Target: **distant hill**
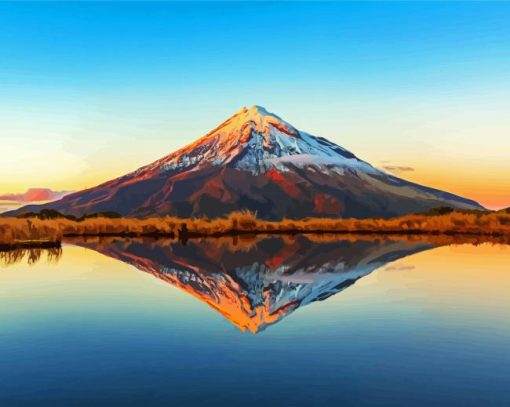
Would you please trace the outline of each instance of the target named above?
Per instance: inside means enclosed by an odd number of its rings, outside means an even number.
[[[79,216],[83,213],[113,211],[121,215],[134,217],[172,215],[183,217],[201,216],[218,217],[235,210],[246,209],[256,212],[259,218],[269,219],[315,217],[389,217],[424,211],[443,206],[459,209],[483,209],[477,202],[448,193],[409,182],[380,170],[361,160],[352,153],[326,139],[298,130],[286,121],[258,106],[254,106],[249,109],[245,108],[193,143],[129,174],[89,189],[73,193],[55,202],[37,206],[31,205],[8,213],[14,215],[48,209]]]

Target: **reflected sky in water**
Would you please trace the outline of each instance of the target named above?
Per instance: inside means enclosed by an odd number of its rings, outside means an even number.
[[[168,241],[103,240],[64,246],[62,253],[43,254],[31,265],[27,265],[28,254],[0,258],[0,392],[0,404],[77,405],[160,404],[265,405],[509,405],[510,397],[506,390],[510,377],[510,270],[510,247],[496,243],[448,245],[442,241],[411,241],[404,239],[364,239],[332,240],[302,236],[293,238],[225,239],[189,242],[184,246]]]

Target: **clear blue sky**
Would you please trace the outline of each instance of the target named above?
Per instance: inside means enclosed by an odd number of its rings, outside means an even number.
[[[494,206],[510,203],[510,180],[500,172],[510,173],[507,156],[510,146],[510,3],[378,3],[208,3],[14,3],[0,3],[0,138],[4,152],[1,165],[0,192],[15,192],[31,187],[74,189],[90,186],[136,168],[194,140],[245,105],[260,104],[304,130],[331,139],[378,166],[413,167],[401,176],[466,195]],[[491,176],[490,190],[485,181]]]

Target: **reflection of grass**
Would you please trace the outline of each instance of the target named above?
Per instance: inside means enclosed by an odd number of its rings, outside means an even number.
[[[153,236],[184,237],[232,235],[252,233],[257,234],[310,233],[405,234],[450,234],[503,236],[510,235],[510,211],[493,212],[453,212],[438,214],[421,215],[417,214],[388,219],[344,219],[310,218],[300,220],[284,219],[280,221],[268,221],[257,219],[255,215],[249,212],[235,212],[224,218],[213,219],[201,218],[182,219],[170,217],[140,219],[128,218],[91,218],[78,222],[70,219],[60,218],[43,220],[35,218],[26,219],[10,218],[0,219],[0,246],[21,245],[58,243],[66,236]]]
[[[198,237],[190,239],[191,242],[207,245],[208,249],[215,253],[220,250],[226,250],[230,252],[248,251],[254,248],[261,242],[276,239],[285,246],[292,246],[297,239],[306,239],[315,244],[338,242],[348,242],[353,243],[362,241],[383,243],[387,242],[418,243],[427,243],[434,247],[465,244],[476,245],[487,243],[505,245],[510,245],[510,234],[501,236],[482,235],[420,234],[381,234],[374,233],[358,234],[354,233],[348,234],[331,233],[283,234],[278,235],[262,234],[245,234],[225,236],[216,238],[204,237]],[[164,248],[176,243],[176,238],[160,237],[161,238],[150,237],[91,236],[87,237],[79,236],[65,239],[67,243],[87,247],[92,247],[99,251],[106,250],[112,244],[121,247],[127,247],[132,244],[137,244]]]
[[[14,264],[19,263],[25,258],[27,258],[27,262],[30,266],[34,264],[41,260],[43,253],[47,255],[46,256],[48,263],[54,263],[58,262],[62,254],[62,250],[59,246],[59,248],[53,248],[43,249],[37,248],[23,249],[19,249],[4,251],[0,251],[0,266],[9,266]]]

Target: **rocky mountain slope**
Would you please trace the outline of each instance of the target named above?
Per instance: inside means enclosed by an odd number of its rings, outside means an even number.
[[[258,106],[254,106],[249,109],[245,108],[195,142],[129,174],[92,188],[71,194],[58,201],[43,205],[25,207],[11,214],[16,214],[50,208],[67,214],[80,215],[87,212],[114,211],[126,216],[176,215],[181,217],[200,216],[218,217],[239,209],[255,210],[259,217],[270,219],[310,217],[388,217],[423,211],[440,206],[469,209],[481,209],[480,205],[473,201],[445,192],[411,183],[382,171],[374,167],[343,148],[325,139],[298,130],[286,121]]]

